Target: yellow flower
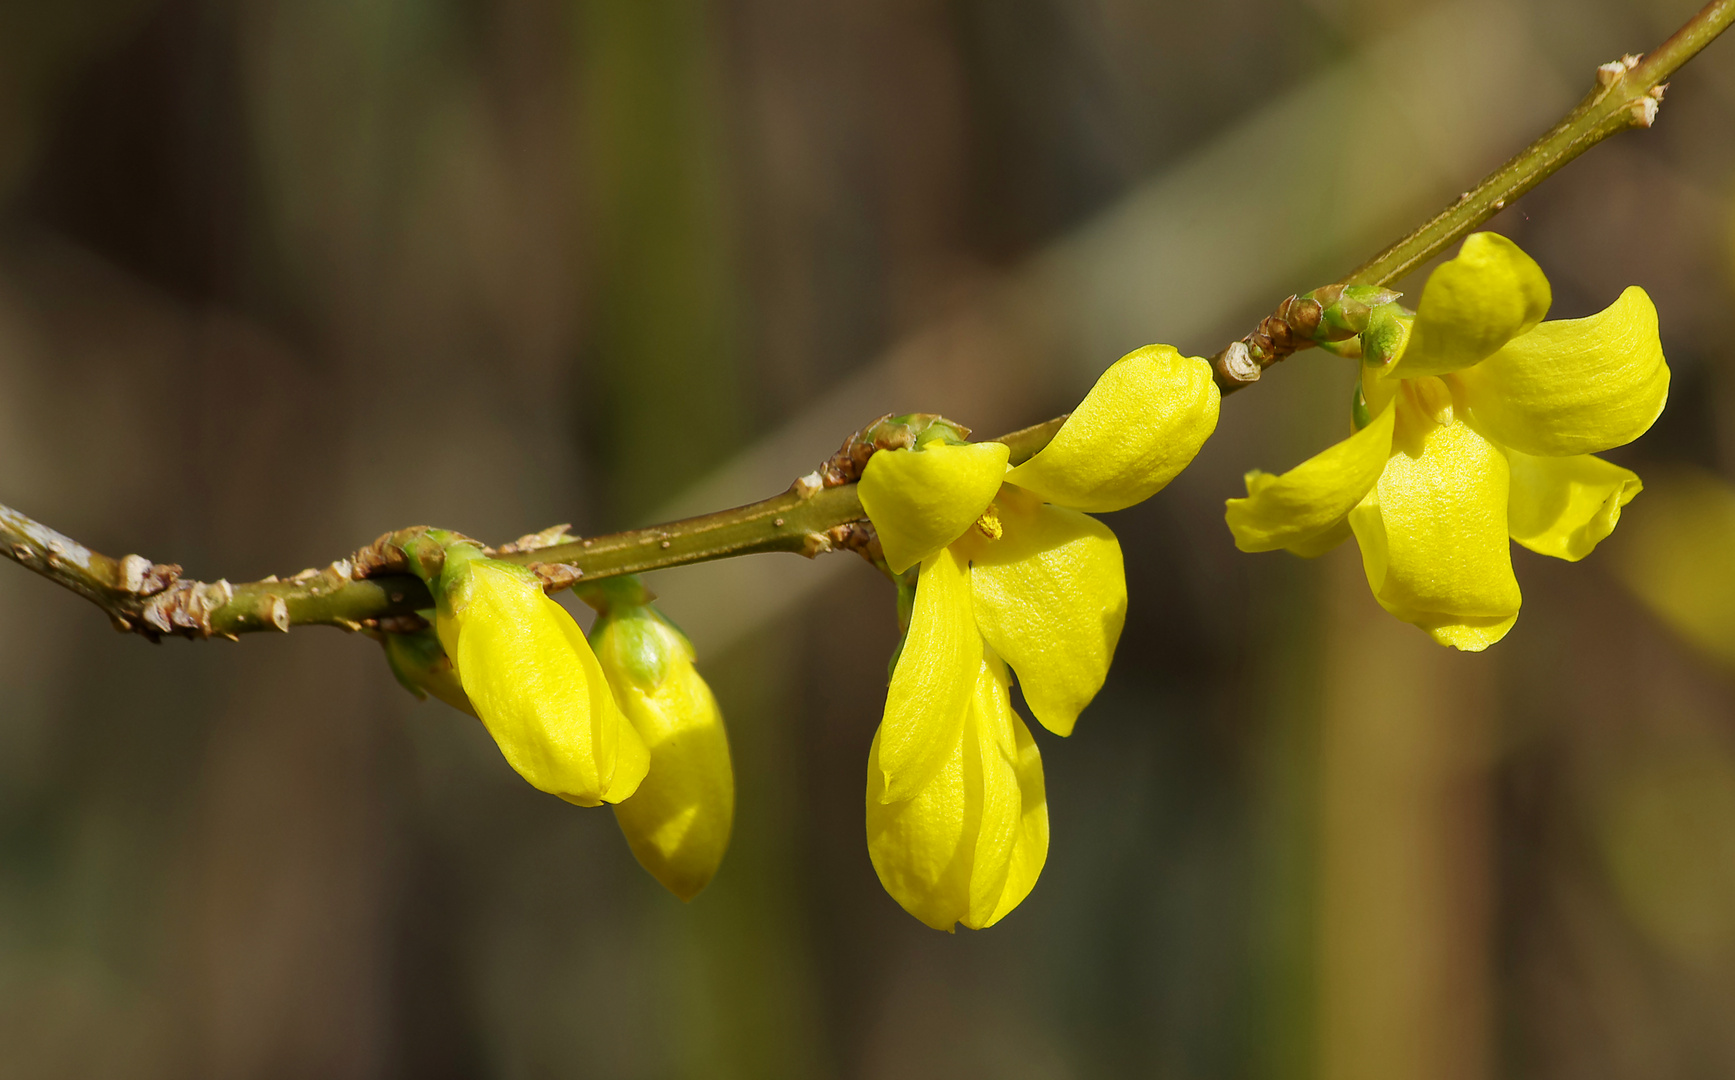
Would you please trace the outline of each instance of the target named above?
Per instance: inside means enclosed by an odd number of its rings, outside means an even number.
[[[618,822],[640,864],[679,898],[689,901],[712,879],[729,844],[734,805],[734,784],[727,738],[717,701],[694,667],[694,651],[686,638],[646,602],[648,595],[631,580],[616,588],[583,594],[602,611],[589,638],[619,706],[650,750],[649,771],[635,793],[613,807]]]
[[[581,630],[564,608],[548,597],[534,575],[518,567],[484,557],[477,548],[459,543],[448,548],[437,588],[436,630],[441,643],[457,669],[463,692],[513,768],[534,787],[584,807],[620,801],[633,794],[645,776],[650,759],[644,742],[621,714],[602,671]]]
[[[1612,531],[1623,508],[1642,488],[1637,475],[1591,455],[1630,442],[1650,427],[1665,405],[1669,380],[1652,303],[1642,289],[1631,287],[1605,311],[1584,319],[1543,322],[1552,294],[1541,269],[1510,240],[1479,232],[1430,276],[1413,320],[1380,308],[1363,337],[1365,412],[1354,435],[1278,477],[1255,471],[1246,476],[1248,497],[1228,500],[1226,519],[1241,551],[1284,550],[1316,556],[1354,533],[1373,595],[1390,613],[1425,630],[1440,643],[1476,652],[1501,639],[1515,623],[1522,598],[1511,567],[1509,538],[1540,553],[1576,562]]]
[[[1151,345],[1113,364],[1045,449],[1009,472],[1005,444],[957,444],[933,428],[908,450],[881,451],[869,459],[858,487],[893,572],[920,567],[906,635],[891,677],[883,719],[870,753],[867,820],[870,855],[885,889],[910,912],[935,929],[990,926],[1028,895],[1045,861],[1048,835],[1040,756],[1027,728],[1010,708],[1008,664],[1037,720],[1056,734],[1066,736],[1105,680],[1125,614],[1126,596],[1120,548],[1109,528],[1080,510],[1105,511],[1130,506],[1159,490],[1191,460],[1215,426],[1219,401],[1208,363]]]

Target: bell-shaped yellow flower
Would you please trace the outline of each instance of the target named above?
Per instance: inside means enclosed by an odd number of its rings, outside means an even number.
[[[1045,449],[1009,472],[1003,444],[955,444],[938,437],[870,457],[858,488],[893,571],[920,564],[906,635],[891,677],[883,719],[870,755],[868,842],[883,885],[904,907],[930,925],[982,927],[998,919],[1027,895],[1046,854],[1046,821],[1039,754],[1006,697],[1009,664],[1036,719],[1055,734],[1067,735],[1105,680],[1127,609],[1121,550],[1110,529],[1077,508],[1104,510],[1128,506],[1157,491],[1191,460],[1215,426],[1220,399],[1206,360],[1182,357],[1168,346],[1147,346],[1109,368]]]
[[[727,737],[716,699],[694,666],[694,652],[686,637],[647,603],[620,602],[618,594],[604,593],[599,617],[589,638],[619,706],[649,750],[649,771],[635,793],[613,807],[618,823],[640,864],[678,897],[689,901],[712,879],[728,846],[734,809],[734,783]]]
[[[1430,276],[1414,318],[1396,317],[1365,334],[1361,390],[1366,410],[1354,435],[1280,476],[1249,472],[1246,498],[1228,500],[1226,518],[1239,548],[1252,552],[1285,549],[1312,557],[1354,533],[1374,596],[1390,613],[1421,628],[1441,643],[1476,652],[1503,638],[1517,618],[1521,596],[1511,565],[1509,539],[1540,553],[1572,561],[1584,558],[1611,530],[1642,484],[1634,473],[1590,455],[1634,440],[1653,424],[1666,402],[1669,374],[1658,336],[1656,312],[1644,290],[1630,287],[1610,308],[1588,318],[1542,323],[1552,296],[1537,264],[1503,236],[1479,232]]]
[[[584,807],[619,801],[632,795],[646,775],[650,754],[635,728],[623,718],[589,644],[569,613],[545,593],[539,581],[525,569],[484,557],[476,547],[460,544],[448,547],[437,589],[436,628],[440,642],[456,667],[464,694],[513,768],[534,787]]]

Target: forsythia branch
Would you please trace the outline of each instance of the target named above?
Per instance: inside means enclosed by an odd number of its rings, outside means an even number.
[[[260,630],[287,631],[292,625],[330,625],[349,630],[409,628],[432,602],[424,583],[381,555],[405,529],[326,567],[250,583],[202,582],[182,577],[180,567],[129,554],[119,559],[101,554],[5,506],[0,506],[0,553],[102,607],[118,629],[148,636],[229,637]],[[534,569],[549,587],[759,552],[786,551],[812,556],[841,548],[869,552],[873,546],[854,481],[867,455],[884,447],[868,436],[877,431],[896,439],[898,424],[887,418],[857,433],[827,465],[771,499],[686,520],[587,539],[572,539],[556,528],[504,547],[495,556]],[[1427,261],[1597,143],[1621,130],[1652,125],[1668,78],[1735,21],[1735,0],[1713,0],[1649,57],[1629,56],[1598,68],[1597,85],[1579,105],[1542,137],[1426,223],[1344,278],[1339,285],[1386,285]],[[1311,299],[1291,297],[1253,333],[1218,353],[1211,361],[1219,388],[1226,394],[1257,381],[1263,368],[1312,343],[1323,305]],[[1061,417],[993,440],[1009,445],[1014,466],[1049,444],[1065,418]]]
[[[1648,128],[1655,122],[1669,78],[1735,21],[1735,0],[1712,0],[1649,56],[1628,55],[1597,68],[1595,86],[1570,113],[1526,148],[1425,223],[1341,279],[1339,285],[1389,285],[1453,245],[1584,152],[1610,136],[1632,128]],[[1220,389],[1227,394],[1257,381],[1263,369],[1314,343],[1304,334],[1290,333],[1295,322],[1291,310],[1298,298],[1291,296],[1253,332],[1212,358]]]

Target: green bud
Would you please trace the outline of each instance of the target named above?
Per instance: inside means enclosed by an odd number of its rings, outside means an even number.
[[[1368,320],[1373,309],[1395,301],[1403,294],[1378,286],[1357,285],[1353,286],[1331,285],[1305,294],[1298,299],[1319,305],[1317,325],[1310,337],[1318,343],[1343,341],[1359,335],[1367,328]]]
[[[390,667],[397,680],[420,701],[431,695],[461,711],[476,717],[475,710],[462,688],[457,671],[440,642],[432,626],[417,631],[383,634],[380,639]]]
[[[1361,334],[1363,365],[1383,370],[1401,356],[1409,338],[1414,315],[1395,303],[1386,303],[1370,311],[1365,330]]]

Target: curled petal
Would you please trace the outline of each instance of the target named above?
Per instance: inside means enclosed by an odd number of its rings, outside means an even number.
[[[1184,357],[1168,345],[1150,345],[1133,352],[1111,365],[1045,448],[1007,474],[1006,479],[1054,503],[1089,512],[1107,512],[1131,506],[1153,495],[1188,465],[1217,425],[1220,397],[1207,360]]]
[[[534,787],[580,805],[616,802],[631,795],[645,776],[649,758],[645,744],[619,712],[600,667],[571,615],[545,594],[536,579],[516,568],[486,560],[449,558],[440,585],[445,598],[435,624],[442,643],[456,665],[463,691],[511,766]]]
[[[1011,709],[1004,667],[989,652],[982,659],[965,719],[941,769],[908,800],[888,800],[881,785],[883,726],[870,751],[865,821],[870,856],[884,888],[910,913],[933,928],[952,931],[958,922],[976,930],[993,924],[1023,900],[1033,886],[1046,858],[1048,831],[1040,758],[1029,732]]]
[[[908,630],[891,678],[875,758],[886,800],[911,799],[940,768],[956,745],[982,656],[982,641],[972,613],[970,569],[962,558],[950,548],[943,548],[922,562]]]
[[[717,701],[693,664],[692,648],[685,638],[648,608],[639,605],[599,618],[590,639],[621,710],[649,749],[649,772],[631,797],[614,805],[616,820],[640,864],[680,899],[689,900],[712,879],[729,844],[734,804],[734,784],[727,736]]]
[[[1083,513],[1047,504],[1009,484],[996,503],[1003,529],[1001,539],[974,543],[971,579],[976,624],[986,643],[1014,669],[1032,712],[1043,725],[1058,735],[1069,735],[1081,710],[1093,699],[1106,678],[1126,613],[1126,587],[1120,547],[1110,528]]]
[[[1635,514],[1615,552],[1619,577],[1657,617],[1678,634],[1727,666],[1735,666],[1735,531],[1735,489],[1716,476],[1693,469],[1654,478],[1641,513]]]
[[[1427,631],[1438,642],[1475,652],[1500,639],[1514,622],[1522,600],[1511,566],[1507,527],[1508,465],[1500,451],[1459,421],[1422,431],[1417,447],[1394,451],[1378,483],[1348,517],[1360,547],[1367,579],[1377,600],[1392,614]],[[1411,407],[1400,397],[1399,409]]]
[[[1408,344],[1396,369],[1405,378],[1453,372],[1477,364],[1542,321],[1551,303],[1551,289],[1539,266],[1510,240],[1496,233],[1486,232],[1469,235],[1456,257],[1438,266],[1425,284]]]
[[[995,496],[1006,473],[1009,450],[1004,444],[991,442],[955,446],[934,440],[917,449],[881,450],[870,457],[857,488],[863,506],[876,530],[892,572],[901,573],[957,539],[978,519]]]
[[[1506,455],[1510,464],[1509,528],[1512,539],[1533,551],[1569,561],[1579,561],[1614,530],[1623,509],[1643,488],[1635,473],[1590,455],[1566,457],[1536,457],[1508,449]]]
[[[1240,551],[1259,552],[1288,548],[1303,554],[1317,554],[1311,543],[1330,538],[1334,544],[1342,539],[1341,526],[1347,515],[1376,484],[1391,452],[1395,409],[1388,407],[1358,432],[1279,476],[1256,471],[1246,474],[1247,498],[1227,500],[1226,519]]]
[[[1511,342],[1480,365],[1458,374],[1464,398],[1477,428],[1498,443],[1536,456],[1566,456],[1598,452],[1628,443],[1650,428],[1666,404],[1670,374],[1660,345],[1656,309],[1643,289],[1631,287],[1610,308],[1584,319],[1549,321]]]

